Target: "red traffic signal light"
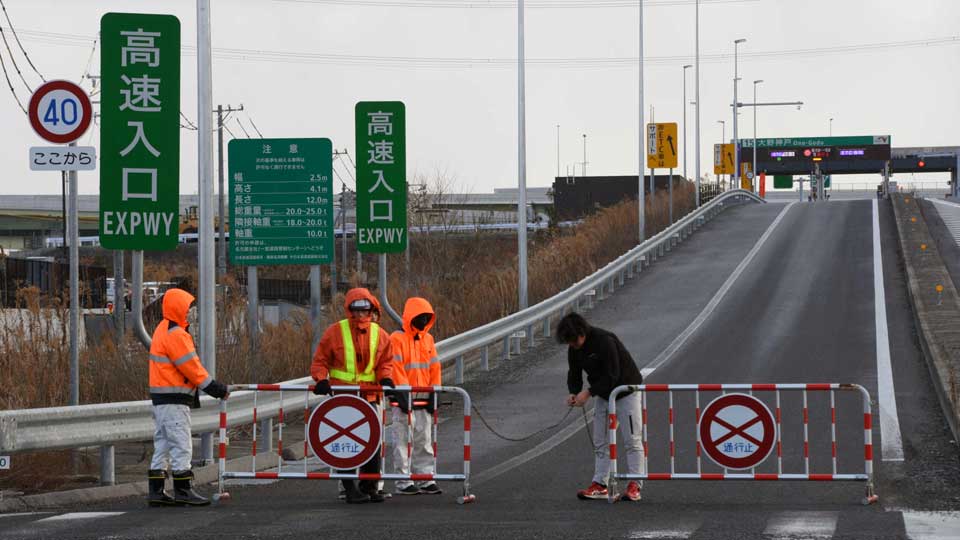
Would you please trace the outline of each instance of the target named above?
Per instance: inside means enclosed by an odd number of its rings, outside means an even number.
[[[917,165],[920,168],[924,168],[925,166],[925,161],[921,159],[922,160],[918,160]]]

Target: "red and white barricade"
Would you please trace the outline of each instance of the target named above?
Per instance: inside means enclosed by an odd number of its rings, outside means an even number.
[[[470,442],[471,420],[471,398],[463,388],[448,386],[431,386],[427,387],[399,386],[389,390],[405,393],[410,396],[414,393],[429,393],[432,399],[438,393],[460,394],[463,402],[463,473],[408,474],[388,473],[359,473],[359,467],[367,462],[378,452],[385,458],[384,428],[389,424],[388,415],[389,403],[383,398],[380,413],[361,396],[370,393],[384,391],[381,386],[332,386],[333,395],[320,401],[318,405],[311,407],[314,385],[294,384],[241,384],[228,386],[230,391],[254,391],[252,425],[253,425],[251,471],[226,471],[228,411],[229,398],[220,401],[218,499],[229,498],[230,494],[224,491],[224,480],[232,479],[376,480],[454,481],[463,483],[463,493],[456,501],[461,504],[475,501],[475,496],[469,492],[471,449]],[[279,392],[277,456],[276,470],[269,472],[258,471],[257,452],[258,411],[257,406],[259,392]],[[284,398],[285,393],[303,393],[303,409],[304,433],[302,466],[285,463],[283,458]],[[322,464],[330,468],[329,472],[310,471],[308,461],[311,454],[319,459]],[[433,447],[436,472],[438,411],[433,412]],[[407,414],[408,439],[412,439],[412,414]]]
[[[879,500],[874,491],[871,402],[869,392],[859,384],[649,384],[620,386],[614,389],[608,402],[607,421],[610,463],[610,503],[617,497],[617,480],[664,480],[857,481],[867,483],[863,504],[870,504]],[[639,393],[641,403],[643,462],[642,473],[617,473],[617,396],[631,391]],[[863,411],[845,410],[846,423],[863,429],[863,458],[844,459],[844,465],[851,461],[857,464],[853,471],[838,472],[838,444],[837,435],[838,413],[836,396],[838,392],[858,392]],[[825,440],[826,424],[829,421],[830,472],[811,472],[812,443],[809,436],[812,412],[807,403],[811,393],[824,403],[816,413],[823,421],[814,425]],[[657,426],[670,441],[661,441],[663,455],[657,456],[664,465],[669,461],[669,471],[651,472],[649,466],[651,441],[648,437],[648,411],[652,395],[667,397],[656,400],[658,414],[669,426]],[[783,427],[788,421],[797,433],[787,431],[797,440],[790,443],[800,449],[802,428],[802,472],[784,472],[784,456]],[[681,443],[677,442],[675,426],[680,418],[680,433],[686,431],[687,444],[695,447],[696,471],[677,472],[678,455]],[[675,395],[693,395],[692,411],[676,414]],[[781,394],[798,400],[796,411],[791,408],[788,416],[781,411]],[[701,410],[701,402],[705,392],[712,400]],[[689,425],[682,418],[694,420],[694,435],[689,432]],[[777,466],[763,463],[775,453]],[[816,456],[824,468],[828,457]],[[705,472],[704,468],[715,468],[718,472]],[[701,457],[705,454],[710,459],[706,464]],[[817,445],[826,449],[826,440]],[[770,472],[757,472],[759,467]],[[773,412],[766,402],[772,402]]]

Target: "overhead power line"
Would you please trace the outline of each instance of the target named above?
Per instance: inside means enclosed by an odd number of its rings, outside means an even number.
[[[0,54],[0,66],[2,69],[5,79],[12,94],[17,104],[24,114],[28,114],[27,111],[16,92],[10,80],[5,61],[3,60],[3,56],[4,55]]]
[[[224,48],[213,48],[213,57],[220,60],[232,61],[379,67],[403,69],[407,68],[446,69],[513,69],[517,63],[515,58],[392,56],[329,54],[256,49]],[[744,52],[739,55],[742,61],[795,57],[802,58],[841,54],[863,53],[899,49],[960,45],[960,35],[913,40],[867,43],[796,49]],[[635,56],[618,57],[589,57],[526,58],[527,67],[591,69],[635,68],[639,58]],[[93,37],[59,33],[32,31],[21,31],[22,35],[44,43],[67,46],[86,46]],[[644,62],[651,65],[676,65],[690,63],[694,57],[685,55],[645,56]],[[701,63],[716,63],[732,60],[732,53],[700,54]],[[184,55],[195,55],[196,47],[183,45]]]
[[[248,120],[255,131],[262,140],[263,136],[255,124],[247,111],[244,111],[248,118]]]
[[[7,23],[22,53],[30,66],[43,82],[46,82],[46,80],[33,63],[23,46],[14,27],[13,26],[6,8],[2,0],[0,0],[0,8],[2,8]]]
[[[239,117],[235,117],[234,119],[235,123],[239,126],[246,136],[247,140],[251,138],[249,134],[240,121]]]
[[[31,86],[25,79],[18,65],[10,47],[5,33],[2,26],[0,26],[0,35],[13,67],[25,87],[26,87],[27,91],[32,93],[33,90]]]
[[[509,9],[517,7],[517,2],[510,0],[478,0],[474,1],[456,0],[396,0],[392,1],[382,0],[273,0],[277,2],[292,3],[334,5],[357,7],[435,8],[454,9]],[[525,8],[532,9],[584,9],[607,8],[636,8],[639,0],[528,0],[525,4]],[[694,5],[696,0],[648,0],[644,7],[661,7]],[[757,3],[761,0],[700,0],[700,5],[723,4]]]

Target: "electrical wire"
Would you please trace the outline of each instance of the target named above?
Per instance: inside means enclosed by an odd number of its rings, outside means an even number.
[[[17,104],[26,116],[28,113],[16,92],[10,80],[6,65],[3,59],[3,55],[0,53],[0,66],[2,69],[5,79],[12,94]]]
[[[224,121],[223,126],[223,128],[228,132],[233,139],[237,139],[238,138],[232,131]]]
[[[508,9],[517,7],[517,2],[510,0],[477,0],[473,1],[453,0],[401,0],[395,1],[373,0],[273,0],[277,2],[292,3],[334,5],[357,7],[438,8],[451,9]],[[636,8],[639,4],[637,0],[532,0],[526,1],[524,7],[530,9]],[[694,5],[696,0],[647,0],[645,7],[658,7]],[[700,0],[700,5],[723,4],[757,3],[761,0]]]
[[[240,130],[244,132],[242,133],[247,136],[248,140],[250,137],[250,133],[246,130],[248,129],[242,126],[244,125],[240,123],[240,118],[239,116],[233,119],[233,121],[237,123],[238,126],[240,126]]]
[[[94,37],[92,48],[85,67],[83,72],[80,78],[81,81],[88,77],[90,67],[96,50],[98,39]],[[95,86],[96,82],[92,82],[93,86]],[[93,79],[90,80],[93,81]]]
[[[22,73],[10,48],[6,35],[3,30],[3,26],[0,26],[0,39],[1,37],[3,42],[10,59],[13,67],[23,84],[29,92],[33,93],[33,90],[29,83],[28,84]]]
[[[188,129],[194,130],[198,130],[197,125],[190,120],[182,111],[179,111],[181,118],[185,121],[187,125],[181,123],[181,127]]]
[[[43,82],[47,81],[37,69],[22,45],[15,29],[13,26],[6,8],[2,0],[0,0],[0,8],[2,8],[5,18],[12,33],[22,53],[30,66]]]
[[[260,138],[263,138],[263,136],[253,121],[249,114],[245,109],[244,111],[248,118],[248,120]]]

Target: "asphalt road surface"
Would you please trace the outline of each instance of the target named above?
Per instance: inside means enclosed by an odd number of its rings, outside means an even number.
[[[473,505],[454,504],[462,486],[448,482],[443,495],[395,496],[384,504],[349,506],[337,500],[334,482],[290,481],[230,487],[233,499],[208,508],[147,509],[142,500],[131,499],[40,514],[0,515],[0,538],[460,538],[712,538],[957,538],[960,534],[960,455],[943,418],[915,336],[889,205],[881,201],[831,201],[827,203],[745,205],[726,211],[677,249],[585,315],[593,324],[618,332],[651,383],[857,383],[870,391],[875,419],[873,437],[878,504],[862,506],[862,482],[759,482],[647,481],[640,503],[579,501],[574,492],[590,483],[593,456],[580,409],[564,417],[566,349],[549,342],[502,362],[465,385],[486,421],[501,434],[518,439],[564,419],[560,426],[517,443],[499,438],[473,415]],[[864,471],[863,424],[858,393],[837,391],[837,473]],[[809,472],[832,473],[829,395],[809,392]],[[804,472],[801,394],[782,392],[783,472]],[[675,396],[676,472],[697,472],[693,396],[677,392]],[[669,472],[666,393],[649,397],[649,471]],[[461,454],[460,403],[445,406],[440,441],[441,472],[456,472]],[[874,211],[882,250],[882,277],[886,335],[878,330],[874,259]],[[777,472],[775,454],[756,468],[757,473]],[[773,407],[773,392],[755,392],[756,396]],[[703,472],[723,472],[718,466],[702,459]],[[720,393],[703,392],[701,407]]]

